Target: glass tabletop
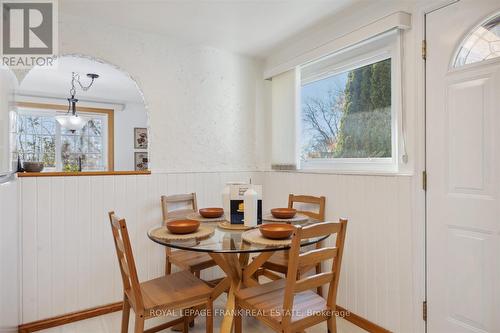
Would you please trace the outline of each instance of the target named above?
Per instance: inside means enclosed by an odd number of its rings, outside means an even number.
[[[167,240],[163,238],[156,237],[150,232],[158,228],[151,229],[148,233],[148,237],[153,241],[157,243],[168,247],[190,251],[214,253],[249,253],[284,250],[288,249],[291,245],[261,245],[247,242],[242,239],[243,230],[235,230],[225,229],[218,226],[218,222],[202,222],[203,226],[213,228],[214,232],[209,236],[203,239],[182,240]],[[312,238],[303,241],[301,246],[305,246],[317,243],[327,238],[328,236]]]

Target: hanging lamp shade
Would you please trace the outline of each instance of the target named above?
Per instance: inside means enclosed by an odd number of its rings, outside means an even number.
[[[85,87],[80,81],[79,73],[72,72],[72,76],[70,94],[70,98],[68,98],[68,110],[66,114],[56,116],[55,118],[62,128],[65,128],[73,132],[77,130],[81,130],[87,123],[89,119],[81,117],[77,114],[76,105],[79,99],[75,98],[76,92],[75,82],[79,84],[83,91],[87,91],[92,85],[95,79],[97,79],[100,75],[93,73],[88,73],[87,75],[92,81]]]
[[[74,131],[82,129],[88,121],[88,119],[79,116],[76,111],[76,103],[78,102],[73,93],[70,98],[67,99],[69,105],[67,113],[63,115],[59,115],[55,117],[60,126],[69,130]]]
[[[57,121],[61,126],[62,127],[72,131],[80,130],[81,129],[85,126],[88,121],[88,119],[86,119],[76,114],[75,115],[71,114],[67,114],[63,115],[59,115],[55,117]]]

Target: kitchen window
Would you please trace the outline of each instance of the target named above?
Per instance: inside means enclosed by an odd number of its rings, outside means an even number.
[[[86,124],[81,130],[71,131],[60,126],[54,117],[64,111],[45,109],[35,109],[19,107],[17,121],[17,151],[21,161],[39,161],[44,162],[44,171],[59,171],[72,172],[79,171],[79,162],[83,171],[112,171],[112,155],[109,159],[109,152],[113,144],[112,140],[109,136],[109,122],[113,123],[112,112],[85,112],[79,111],[78,114],[88,120]]]
[[[299,148],[301,169],[334,169],[348,171],[397,171],[398,151],[399,91],[400,83],[399,72],[398,34],[391,33],[334,55],[329,56],[301,67],[300,104],[300,133]]]

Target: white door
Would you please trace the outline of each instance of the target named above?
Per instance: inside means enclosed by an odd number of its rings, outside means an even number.
[[[428,333],[492,332],[500,333],[500,38],[500,1],[464,0],[428,14],[426,22],[427,49],[426,76],[426,98],[427,204],[427,277]]]

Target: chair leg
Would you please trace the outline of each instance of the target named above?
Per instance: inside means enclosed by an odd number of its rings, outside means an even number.
[[[213,315],[214,317],[213,302],[211,298],[207,300],[206,323],[206,333],[213,333]]]
[[[195,323],[195,317],[197,316],[193,315],[189,317],[189,327],[192,327],[190,328],[194,327]],[[192,313],[196,313],[196,311],[189,311]],[[192,310],[196,310],[193,308],[189,309]]]
[[[234,324],[234,329],[235,333],[242,333],[242,318],[241,309],[238,304],[237,301],[235,305]]]
[[[124,333],[128,333],[129,322],[130,312],[130,304],[127,297],[124,294],[123,307],[122,311],[122,315],[121,332]]]
[[[165,275],[170,275],[171,273],[171,264],[169,260],[170,249],[167,248],[165,251]]]
[[[327,321],[328,331],[330,333],[337,333],[336,317],[334,313],[330,318],[329,317]]]
[[[166,260],[165,273],[165,275],[170,275],[171,273],[171,264],[168,260],[168,257]]]
[[[136,315],[135,320],[135,328],[134,333],[143,333],[144,331],[144,323],[145,321],[144,316],[138,315]]]
[[[182,332],[184,333],[188,333],[189,329],[189,327],[190,317],[186,316],[184,318]]]
[[[316,274],[320,274],[322,272],[321,263],[318,263],[316,266]],[[317,293],[319,296],[323,296],[322,287],[323,286],[319,286],[317,289]]]

